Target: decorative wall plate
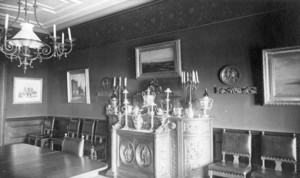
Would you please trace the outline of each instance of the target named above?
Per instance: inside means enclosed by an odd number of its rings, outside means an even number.
[[[223,68],[222,68],[219,75],[221,82],[223,82],[223,83],[228,85],[232,85],[237,82],[241,79],[241,75],[240,71],[237,67],[233,66],[227,66]]]
[[[111,88],[112,84],[112,82],[110,78],[106,77],[101,81],[101,88],[105,90],[106,89],[107,89]]]

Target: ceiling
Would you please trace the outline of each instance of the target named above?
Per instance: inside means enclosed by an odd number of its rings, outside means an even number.
[[[37,0],[36,2],[38,7],[37,10],[37,18],[40,24],[50,32],[54,31],[53,30],[53,24],[56,24],[56,29],[59,30],[95,19],[103,17],[139,6],[143,5],[156,0]],[[18,0],[0,0],[0,24],[4,24],[6,14],[9,14],[9,20],[11,24],[14,21],[17,15],[18,9]],[[28,17],[30,22],[36,25],[34,18],[34,7],[33,9],[34,0],[27,0],[28,8]],[[22,22],[25,16],[24,14],[25,0],[21,0],[22,5],[21,8],[21,13],[18,22]],[[35,27],[34,29],[36,32],[40,32],[45,33],[39,28]],[[12,27],[20,28],[19,23],[14,23]]]

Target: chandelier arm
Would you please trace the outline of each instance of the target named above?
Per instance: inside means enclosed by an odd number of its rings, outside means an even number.
[[[20,13],[20,9],[22,2],[21,4],[21,0],[20,0],[17,2],[18,6],[18,11],[17,16],[13,22],[8,25],[8,28],[14,24],[15,23],[16,23],[19,18]]]
[[[27,23],[29,21],[27,17],[27,10],[28,12],[27,4],[27,0],[25,0],[25,5],[24,9],[25,15],[24,19]]]
[[[68,51],[64,51],[65,57],[72,51],[73,47],[72,43],[70,43],[70,47]]]
[[[46,30],[43,26],[42,28],[42,24],[41,26],[38,20],[37,21],[36,10],[38,6],[36,4],[36,0],[34,0],[34,6],[33,4],[34,10],[34,17],[36,22],[40,28],[50,36],[51,39],[52,37],[52,35],[47,31],[49,30]]]
[[[40,63],[43,59],[47,59],[45,60],[52,58],[55,54],[55,50],[51,50],[53,49],[47,44],[43,44],[45,45],[41,48],[37,50],[37,56],[40,60]]]
[[[5,38],[3,46],[0,48],[1,51],[6,55],[11,55],[17,52],[17,48],[13,41],[7,40]]]

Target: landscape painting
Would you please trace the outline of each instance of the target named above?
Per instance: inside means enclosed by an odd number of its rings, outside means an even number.
[[[176,40],[172,41],[166,42],[144,46],[136,48],[136,78],[139,79],[167,78],[171,78],[180,76],[181,70],[181,61],[180,44],[180,40]]]
[[[141,54],[141,58],[144,59],[141,61],[142,65],[142,69],[143,73],[159,72],[174,71],[175,71],[174,56],[174,49],[172,48],[163,48],[165,49],[161,49],[154,51],[148,51]]]
[[[81,69],[79,70],[68,71],[67,73],[67,77],[68,97],[68,103],[85,103],[90,104],[90,98],[89,79],[89,69]]]
[[[300,47],[292,47],[288,48],[282,48],[266,50],[263,51],[264,57],[263,61],[264,71],[264,98],[265,104],[276,105],[300,105]]]

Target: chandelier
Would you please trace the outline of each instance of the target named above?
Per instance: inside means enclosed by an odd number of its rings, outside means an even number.
[[[9,32],[11,27],[19,18],[21,7],[23,3],[20,0],[17,2],[18,6],[18,12],[16,17],[14,21],[9,24],[9,16],[7,13],[6,15],[4,28],[0,28],[0,49],[3,54],[12,61],[18,61],[19,63],[18,67],[23,67],[25,74],[28,67],[33,68],[32,63],[36,60],[42,61],[49,59],[53,57],[57,57],[60,59],[62,55],[66,57],[72,50],[74,40],[71,36],[70,28],[68,28],[68,39],[65,39],[64,32],[60,38],[56,34],[56,25],[53,25],[53,36],[44,28],[40,24],[37,19],[36,12],[37,7],[36,0],[34,0],[33,8],[34,10],[34,16],[36,23],[49,37],[49,44],[44,42],[37,36],[33,30],[34,25],[29,22],[27,15],[28,11],[27,4],[27,0],[25,0],[24,11],[25,16],[24,21],[20,23],[21,30],[10,39],[11,35]]]

